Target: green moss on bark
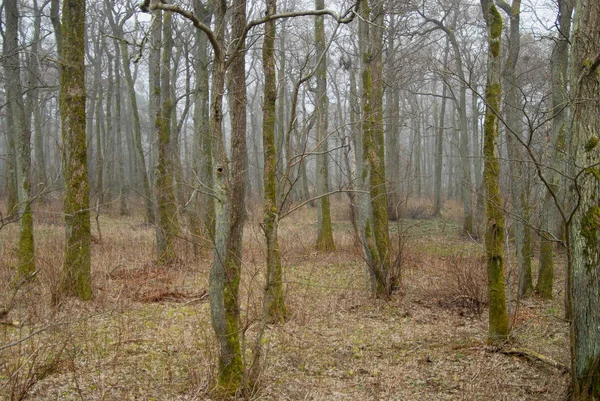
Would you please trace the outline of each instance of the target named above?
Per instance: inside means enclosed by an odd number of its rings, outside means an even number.
[[[61,286],[61,292],[66,295],[75,296],[83,300],[92,298],[90,250],[91,236],[89,202],[88,168],[87,164],[86,119],[85,65],[84,60],[85,16],[85,0],[64,0],[62,18],[62,63],[60,95],[60,108],[62,124],[63,154],[63,170],[65,185],[64,211],[65,215],[66,243]]]

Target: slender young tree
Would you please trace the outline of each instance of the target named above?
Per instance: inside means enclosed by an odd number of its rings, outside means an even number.
[[[574,185],[574,192],[578,199],[576,209],[572,217],[570,228],[571,275],[567,306],[572,307],[571,320],[571,336],[573,400],[580,401],[600,400],[600,343],[598,339],[598,328],[600,324],[600,251],[599,243],[600,225],[600,207],[598,203],[598,196],[600,189],[600,87],[600,2],[596,0],[577,0],[575,4],[575,15],[572,41],[571,82],[573,105],[573,112],[571,134],[571,149],[575,165],[583,168]]]
[[[485,242],[487,265],[489,302],[489,320],[488,341],[497,342],[507,339],[509,332],[509,327],[506,303],[506,290],[505,286],[503,245],[504,233],[504,222],[499,181],[500,171],[497,144],[499,129],[497,114],[500,109],[500,103],[502,92],[500,70],[501,63],[500,48],[502,29],[502,18],[492,0],[480,0],[487,27],[488,39],[488,49],[487,80],[485,94],[486,107],[484,129],[484,183],[486,199],[486,215],[487,221],[485,237]]]
[[[63,171],[65,186],[64,208],[66,231],[66,242],[61,289],[64,294],[78,297],[85,301],[92,297],[90,256],[90,245],[91,239],[86,134],[85,130],[86,118],[85,63],[84,57],[85,39],[85,0],[64,0],[62,10],[62,37],[60,93],[60,108],[62,127],[63,155]]]

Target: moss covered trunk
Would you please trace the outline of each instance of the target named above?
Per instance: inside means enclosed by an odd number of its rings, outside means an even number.
[[[241,387],[244,374],[244,364],[242,356],[240,325],[239,292],[242,252],[242,240],[245,217],[245,191],[247,162],[246,145],[246,92],[243,50],[229,59],[231,70],[229,85],[232,100],[231,109],[231,162],[227,157],[224,134],[222,129],[223,109],[223,97],[226,68],[225,56],[222,52],[223,47],[215,49],[211,97],[211,128],[214,160],[213,171],[215,202],[215,216],[216,222],[214,255],[210,275],[210,299],[212,324],[219,344],[218,363],[218,387],[226,393],[235,393]],[[239,38],[245,25],[245,1],[235,0],[233,5],[232,24],[232,38]],[[225,2],[217,2],[215,12],[215,35],[218,42],[224,46],[224,29],[227,6]]]
[[[383,13],[381,9],[375,10],[372,14],[376,17],[371,21],[371,3],[364,1],[360,4],[359,41],[361,55],[362,95],[362,170],[361,185],[369,194],[361,194],[360,209],[361,238],[371,282],[371,292],[374,297],[388,297],[397,283],[399,276],[392,272],[388,223],[385,178],[383,125],[381,108],[382,102],[381,59],[382,36],[380,31],[383,20]]]
[[[276,103],[277,95],[275,67],[275,50],[274,45],[276,32],[275,21],[270,21],[265,24],[265,33],[263,47],[263,68],[265,79],[263,111],[264,185],[264,230],[267,248],[267,257],[264,312],[271,322],[284,322],[286,310],[284,298],[282,265],[278,242],[278,232],[277,179],[277,163],[278,157],[275,136]],[[269,0],[267,6],[268,16],[276,13],[276,0]]]
[[[25,107],[21,82],[21,72],[19,56],[19,42],[18,38],[19,22],[19,12],[16,0],[5,0],[5,32],[3,46],[3,64],[5,75],[5,87],[7,101],[10,105],[9,111],[11,115],[12,124],[14,131],[10,134],[14,139],[16,158],[16,171],[17,207],[19,223],[19,235],[17,275],[29,277],[35,272],[33,226],[33,218],[31,208],[30,192],[31,182],[31,148],[30,144],[31,132],[28,119],[25,113]]]
[[[564,164],[567,123],[568,101],[567,91],[568,85],[568,59],[569,39],[568,34],[571,28],[571,17],[573,9],[573,0],[558,0],[559,12],[558,18],[559,28],[551,57],[552,89],[552,150],[549,162],[551,167],[547,173],[547,180],[551,188],[547,188],[542,210],[541,229],[540,258],[538,278],[536,286],[536,291],[539,296],[546,299],[552,298],[552,294],[554,274],[554,237],[557,233],[556,227],[562,227],[562,218],[559,213],[553,195],[560,202],[563,197],[560,185],[561,178],[558,173]]]
[[[519,140],[523,135],[521,104],[518,97],[518,86],[516,71],[517,64],[520,53],[520,13],[521,5],[520,0],[514,0],[511,7],[506,3],[501,3],[501,7],[510,20],[508,48],[508,55],[503,69],[504,86],[506,94],[504,100],[504,108],[508,157],[510,161],[509,165],[510,185],[513,208],[513,227],[515,238],[515,249],[517,258],[518,278],[518,297],[527,297],[533,289],[531,262],[531,246],[529,228],[529,204],[528,193],[524,171],[523,154]]]
[[[572,135],[572,150],[575,161],[575,165],[584,169],[578,178],[575,192],[579,199],[579,206],[573,215],[570,227],[572,265],[571,269],[572,325],[571,329],[572,351],[572,360],[573,400],[600,400],[600,341],[598,341],[598,327],[600,327],[600,248],[599,244],[600,224],[600,204],[599,200],[600,186],[598,167],[600,160],[600,75],[600,4],[597,0],[578,0],[575,6],[576,10],[572,43],[572,85],[574,97]]]
[[[156,227],[157,233],[158,258],[160,263],[170,264],[176,260],[175,239],[179,232],[177,213],[177,205],[175,201],[173,169],[173,153],[171,135],[171,120],[173,104],[171,95],[170,68],[173,44],[172,35],[172,16],[170,12],[164,12],[162,24],[162,32],[163,46],[160,64],[160,87],[155,87],[151,95],[158,103],[154,122],[157,140],[157,160],[156,175],[157,223]],[[155,23],[159,22],[160,14],[158,14]]]
[[[329,175],[328,162],[329,158],[328,147],[328,108],[329,102],[327,94],[327,58],[325,55],[316,68],[316,114],[317,152],[316,160],[317,166],[317,195],[321,196],[329,192]],[[317,242],[316,246],[319,251],[332,251],[336,249],[333,240],[329,195],[317,199],[318,231]],[[315,38],[316,54],[321,55],[326,51],[324,20],[324,16],[319,16],[315,18]],[[324,0],[315,0],[315,9],[324,9]]]
[[[61,288],[62,293],[86,300],[92,298],[90,263],[90,244],[91,240],[89,202],[89,193],[86,136],[86,103],[84,50],[85,28],[85,0],[64,0],[62,10],[62,43],[61,62],[62,68],[60,84],[60,109],[62,125],[63,157],[63,171],[65,186],[64,208],[66,232],[66,243]]]
[[[500,45],[502,29],[502,19],[492,0],[482,0],[481,3],[488,30],[488,46],[487,81],[485,94],[486,110],[484,128],[484,184],[486,200],[486,227],[485,240],[488,280],[489,306],[489,321],[488,338],[491,343],[505,340],[509,333],[509,328],[506,304],[506,293],[504,271],[504,252],[503,248],[504,230],[504,220],[499,182],[500,168],[497,152],[497,143],[499,131],[497,115],[500,109],[501,91],[500,60]]]

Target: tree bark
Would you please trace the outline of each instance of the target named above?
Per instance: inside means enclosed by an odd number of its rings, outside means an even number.
[[[546,190],[542,211],[541,226],[540,259],[536,291],[539,296],[545,299],[551,299],[554,279],[554,237],[562,238],[562,233],[557,232],[556,227],[562,227],[562,220],[557,210],[552,193],[558,196],[559,201],[563,201],[563,195],[560,186],[561,177],[557,172],[564,166],[565,160],[567,128],[568,100],[567,90],[569,86],[568,82],[569,46],[569,35],[571,27],[571,17],[573,9],[573,0],[568,0],[558,0],[559,12],[558,19],[559,29],[551,57],[552,89],[552,136],[551,140],[552,150],[549,162],[551,167],[548,171],[548,182],[551,188]]]
[[[61,292],[67,295],[75,296],[85,301],[92,297],[90,262],[90,248],[91,236],[90,223],[86,133],[85,127],[86,119],[85,62],[84,58],[85,22],[85,0],[64,0],[62,10],[62,43],[61,62],[62,68],[60,90],[60,107],[62,126],[63,156],[63,171],[65,186],[65,198],[64,207],[66,231],[66,244],[61,287]]]
[[[329,175],[328,162],[329,158],[328,143],[328,115],[327,76],[327,56],[325,55],[316,68],[316,112],[317,154],[316,158],[317,168],[317,196],[325,194],[329,192]],[[333,239],[329,196],[324,196],[317,199],[318,233],[316,248],[320,251],[330,252],[335,250],[335,245]],[[315,19],[315,34],[316,54],[320,55],[324,53],[326,49],[324,22],[324,16],[317,16]],[[324,0],[315,0],[315,8],[318,10],[324,9]]]
[[[173,43],[172,36],[172,12],[165,11],[162,17],[162,36],[163,42],[160,65],[160,88],[155,87],[152,95],[158,103],[154,123],[157,140],[156,193],[157,205],[157,236],[158,258],[160,263],[171,264],[176,261],[177,257],[175,249],[175,239],[179,232],[179,227],[177,215],[177,205],[175,200],[173,168],[173,148],[171,126],[172,110],[173,106],[170,80],[171,74],[170,67]],[[158,16],[156,22],[160,20]]]
[[[505,287],[503,246],[504,232],[504,220],[499,182],[500,168],[497,152],[497,143],[499,130],[497,115],[500,109],[500,103],[502,91],[501,84],[500,68],[501,64],[500,45],[502,29],[502,18],[492,0],[481,0],[481,4],[488,31],[488,48],[487,81],[485,94],[486,108],[484,131],[484,181],[486,200],[486,210],[487,224],[485,238],[488,281],[489,307],[489,320],[488,341],[493,343],[504,341],[509,336],[509,327],[506,303],[506,291]]]
[[[600,171],[598,167],[600,160],[600,80],[599,70],[600,60],[600,3],[596,0],[577,0],[575,6],[576,10],[572,42],[571,86],[573,90],[572,149],[575,165],[583,169],[574,186],[574,191],[578,199],[578,206],[573,214],[570,226],[570,247],[572,266],[569,293],[572,303],[567,301],[567,306],[572,306],[571,325],[573,399],[579,401],[600,400],[600,343],[598,339],[598,328],[600,324],[600,251],[599,243],[600,221],[600,207],[597,202],[600,191]]]
[[[360,18],[359,25],[359,43],[361,56],[362,94],[362,125],[363,129],[362,146],[362,186],[369,193],[361,195],[360,208],[360,215],[361,233],[364,252],[371,281],[371,292],[374,297],[388,297],[399,282],[399,275],[392,271],[391,256],[389,244],[389,235],[385,181],[384,148],[384,139],[381,109],[377,109],[382,103],[381,60],[382,32],[377,32],[383,21],[383,11],[377,6],[373,12],[374,19],[371,21],[371,2],[363,1],[359,9]]]
[[[20,54],[18,37],[19,23],[19,12],[16,0],[8,0],[4,2],[6,28],[3,45],[5,81],[6,97],[10,106],[9,110],[14,131],[13,136],[15,145],[16,161],[17,217],[19,221],[19,233],[17,277],[32,278],[35,271],[34,248],[34,233],[30,194],[31,180],[31,132],[28,119],[25,113],[25,107],[21,82]]]
[[[533,289],[531,259],[532,255],[531,244],[531,238],[529,226],[529,208],[527,192],[523,170],[523,157],[518,138],[522,138],[521,107],[518,98],[518,85],[516,73],[516,68],[520,51],[520,16],[521,4],[520,0],[513,0],[512,5],[500,0],[499,5],[510,19],[508,47],[508,53],[503,72],[505,89],[504,108],[506,127],[507,150],[509,161],[510,184],[513,209],[513,227],[515,238],[518,274],[518,296],[522,298],[529,296]]]

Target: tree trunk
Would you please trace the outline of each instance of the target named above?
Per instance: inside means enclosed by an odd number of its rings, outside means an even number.
[[[386,165],[387,199],[387,209],[390,220],[395,221],[400,218],[400,206],[401,200],[400,181],[400,166],[401,162],[400,157],[401,153],[399,147],[400,137],[399,106],[400,90],[399,85],[396,81],[397,74],[396,71],[398,67],[396,63],[395,22],[395,16],[390,15],[390,27],[389,31],[387,64],[389,86],[386,91],[386,131],[385,140],[386,152],[385,161]]]
[[[114,39],[114,44],[115,52],[114,63],[115,85],[116,89],[115,94],[115,119],[114,123],[115,129],[116,153],[118,168],[119,201],[120,216],[128,215],[127,202],[127,195],[125,183],[123,142],[121,110],[122,103],[121,100],[121,92],[122,88],[121,79],[121,74],[119,66],[121,55],[120,45],[118,40]]]
[[[175,199],[173,169],[173,153],[171,135],[172,102],[170,78],[170,67],[173,43],[172,38],[172,14],[167,11],[162,15],[162,35],[163,45],[160,66],[160,88],[155,87],[151,96],[154,96],[158,105],[155,117],[155,126],[157,141],[156,191],[157,207],[157,237],[158,259],[160,263],[169,264],[176,262],[175,239],[179,232],[177,213],[177,207]],[[160,23],[160,16],[154,21]]]
[[[522,162],[523,157],[518,138],[522,137],[521,108],[517,93],[518,89],[517,85],[516,68],[520,50],[520,11],[521,5],[520,0],[513,0],[512,7],[505,3],[499,4],[510,19],[510,31],[508,45],[508,56],[503,70],[505,91],[504,108],[506,123],[506,135],[511,194],[513,206],[513,227],[515,238],[518,274],[518,297],[528,297],[533,289],[531,261],[531,246],[529,228],[529,208]]]
[[[6,98],[10,105],[9,112],[12,116],[13,132],[16,155],[16,171],[17,207],[19,223],[19,238],[17,276],[31,278],[35,271],[34,250],[34,233],[30,194],[31,180],[31,151],[30,147],[31,133],[25,110],[21,80],[18,33],[19,29],[19,12],[16,0],[8,0],[4,2],[6,26],[3,45]]]
[[[63,171],[65,186],[65,198],[64,207],[66,231],[66,242],[61,289],[64,294],[78,297],[83,300],[89,300],[92,296],[90,265],[90,244],[91,240],[86,135],[85,127],[86,121],[85,62],[84,58],[85,20],[85,0],[64,0],[62,10],[62,43],[61,62],[60,107],[62,126],[63,156]]]
[[[227,6],[226,2],[217,2],[215,12],[215,38],[223,47],[215,50],[213,65],[213,77],[211,95],[211,132],[213,136],[215,213],[216,222],[214,255],[210,275],[210,299],[212,324],[219,344],[218,385],[224,392],[233,393],[239,389],[244,375],[244,366],[240,341],[239,308],[239,287],[241,271],[242,239],[245,217],[245,171],[247,167],[246,142],[246,94],[243,47],[230,61],[232,70],[230,78],[231,104],[232,114],[231,163],[226,155],[225,138],[222,130],[223,100],[226,66],[224,51],[224,29]],[[244,0],[235,0],[233,6],[232,37],[240,38],[245,22],[246,5]]]
[[[434,217],[441,217],[442,199],[442,178],[443,156],[443,143],[446,108],[447,86],[443,81],[442,83],[443,88],[442,91],[442,97],[439,118],[435,140],[435,159],[434,192]],[[446,44],[446,48],[444,56],[444,66],[447,66],[449,54],[449,40],[447,37]]]
[[[329,196],[322,196],[327,193],[329,192],[329,175],[328,162],[329,158],[328,143],[328,110],[327,81],[327,56],[325,55],[316,68],[316,102],[315,111],[316,115],[317,151],[316,161],[317,167],[317,196],[321,196],[317,201],[318,229],[318,234],[316,246],[317,250],[327,252],[334,251],[335,247],[333,239],[330,208],[330,201]],[[316,54],[320,55],[324,53],[326,49],[324,22],[324,16],[317,16],[315,19],[315,36]],[[315,0],[315,9],[324,9],[324,0]]]
[[[578,207],[575,211],[570,226],[570,248],[572,264],[569,292],[572,302],[566,303],[573,308],[572,313],[567,315],[572,317],[571,330],[573,399],[579,401],[596,400],[600,399],[600,343],[598,339],[598,328],[600,324],[600,249],[598,241],[600,229],[600,208],[598,204],[598,194],[600,190],[600,174],[598,166],[600,162],[599,140],[600,136],[600,78],[599,74],[600,56],[600,2],[593,0],[577,0],[572,43],[572,73],[571,86],[574,92],[572,136],[572,148],[575,165],[584,169],[578,176],[574,191],[579,197]]]
[[[265,288],[264,312],[267,316],[268,320],[272,322],[284,322],[286,310],[284,297],[282,265],[278,242],[278,229],[277,180],[277,171],[278,149],[275,139],[276,105],[277,93],[275,67],[274,45],[276,32],[275,21],[270,21],[265,24],[265,31],[263,47],[263,66],[265,81],[263,111],[264,186],[264,224],[263,228],[266,239],[267,251],[266,281]],[[269,0],[267,4],[267,15],[274,15],[276,11],[276,0]]]
[[[539,296],[545,299],[552,299],[552,294],[554,273],[553,238],[556,232],[556,227],[562,227],[562,222],[556,207],[552,193],[558,196],[559,201],[563,199],[560,186],[561,177],[557,172],[564,166],[566,146],[568,104],[567,87],[568,89],[569,34],[571,27],[571,17],[573,9],[573,0],[568,0],[558,0],[559,12],[558,18],[559,29],[551,57],[552,87],[552,111],[553,115],[552,124],[552,151],[549,162],[551,167],[548,171],[548,182],[551,188],[547,189],[542,210],[541,227],[540,258],[538,277],[536,291]]]
[[[364,252],[371,281],[371,292],[374,297],[388,297],[398,283],[400,277],[392,271],[389,236],[385,182],[384,143],[381,109],[376,109],[382,102],[381,60],[382,32],[377,32],[383,21],[383,10],[378,8],[372,12],[375,18],[371,20],[370,2],[364,1],[360,4],[359,41],[361,56],[362,92],[362,124],[363,128],[362,147],[362,187],[369,192],[365,195],[361,195],[360,208],[360,215],[361,233]]]
[[[212,162],[212,138],[209,121],[210,114],[209,79],[209,68],[208,41],[204,33],[196,31],[196,49],[197,53],[196,62],[194,66],[196,74],[196,83],[194,103],[194,166],[199,188],[198,200],[196,210],[204,232],[214,242],[215,234],[215,218],[214,199],[209,192],[213,187]],[[194,3],[196,14],[201,21],[210,26],[212,19],[212,10],[203,5],[201,1],[197,0]]]
[[[487,222],[485,238],[488,281],[489,307],[489,322],[488,341],[493,343],[506,340],[509,334],[509,327],[506,303],[506,291],[505,287],[503,250],[504,228],[504,220],[499,182],[500,166],[497,151],[497,144],[499,129],[496,114],[500,109],[501,90],[500,64],[501,66],[500,46],[502,27],[502,18],[492,0],[481,0],[481,4],[488,31],[488,46],[487,79],[485,95],[486,107],[484,130],[484,182],[486,201],[486,212]]]

